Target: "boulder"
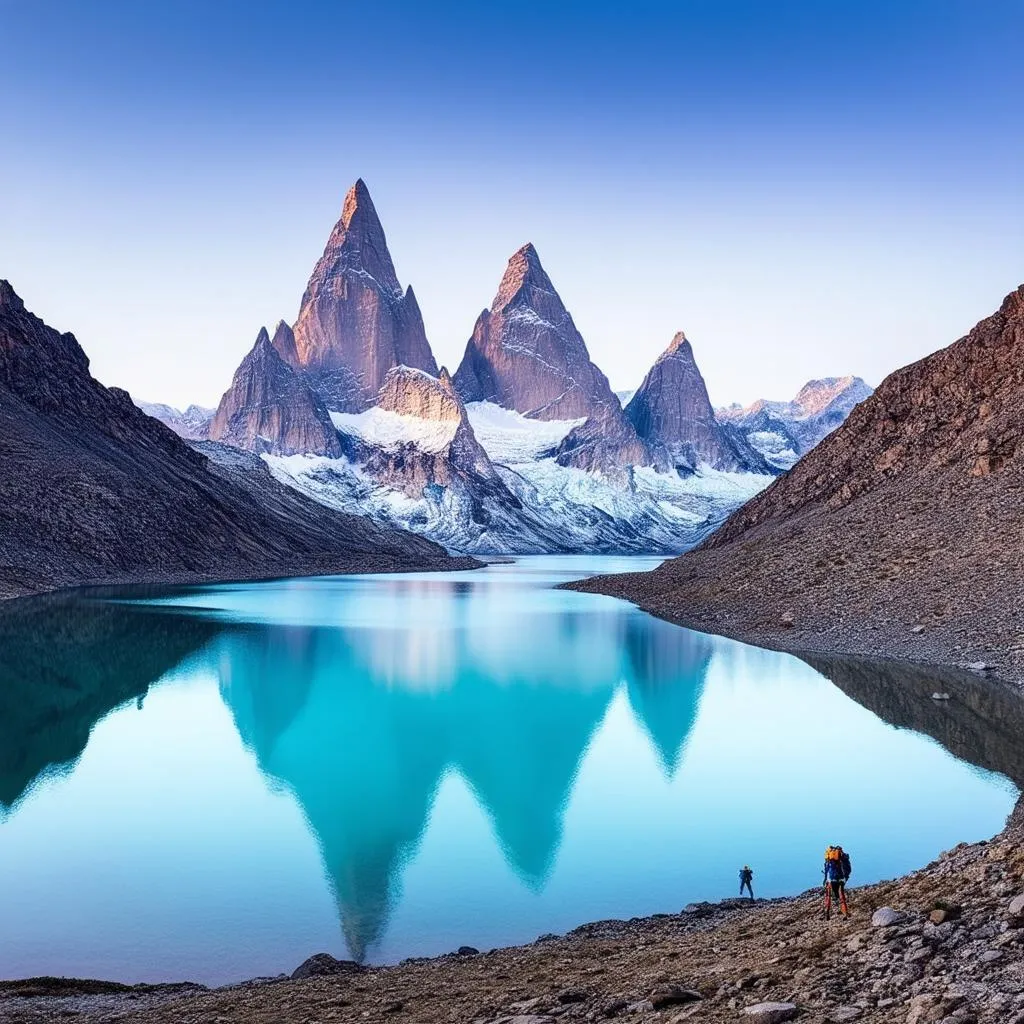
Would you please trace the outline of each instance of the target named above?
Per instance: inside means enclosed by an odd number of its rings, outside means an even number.
[[[758,1024],[781,1024],[794,1018],[798,1012],[798,1008],[794,1003],[778,1002],[764,1002],[744,1008],[744,1015]]]
[[[363,966],[352,960],[340,960],[327,953],[319,953],[312,956],[302,963],[291,975],[291,980],[299,980],[311,977],[356,973],[364,970]]]
[[[904,914],[889,907],[882,907],[875,911],[872,916],[871,923],[874,928],[886,928],[896,926],[904,921]]]
[[[695,990],[686,988],[678,984],[667,983],[656,986],[649,995],[649,1000],[656,1010],[669,1006],[699,1001],[703,997]]]

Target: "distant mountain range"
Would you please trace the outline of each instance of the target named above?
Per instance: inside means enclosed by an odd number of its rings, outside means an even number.
[[[261,331],[215,411],[142,406],[185,437],[237,447],[261,456],[278,480],[331,507],[425,535],[455,550],[476,553],[566,551],[683,551],[707,535],[731,512],[832,430],[870,389],[857,378],[810,382],[791,403],[766,403],[714,412],[689,341],[679,333],[624,405],[599,369],[531,244],[511,256],[490,307],[480,312],[455,375],[436,365],[413,291],[399,283],[379,217],[363,181],[353,186],[302,298],[296,323]]]

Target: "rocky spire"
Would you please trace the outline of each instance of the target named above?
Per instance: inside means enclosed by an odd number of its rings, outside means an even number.
[[[296,371],[283,360],[265,328],[261,328],[253,348],[236,371],[231,386],[222,398],[210,426],[209,439],[252,451],[283,455],[302,453],[337,456],[342,453],[340,441],[322,402],[306,385]]]
[[[662,447],[677,470],[692,472],[701,462],[721,470],[737,470],[750,468],[734,449],[727,434],[716,420],[704,381],[694,357],[692,347],[683,332],[678,332],[653,366],[626,408],[625,414],[648,445]]]
[[[389,369],[402,364],[437,375],[437,367],[425,334],[421,312],[411,288],[403,294],[388,248],[383,228],[364,182],[360,178],[347,193],[341,215],[312,274],[301,303],[298,320],[294,326],[294,361],[279,347],[287,361],[302,369],[309,382],[330,408],[358,412],[371,405]]]

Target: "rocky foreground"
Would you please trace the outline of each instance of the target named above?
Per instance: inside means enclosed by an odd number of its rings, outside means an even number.
[[[320,954],[301,966],[291,978],[261,980],[213,991],[190,985],[132,987],[50,979],[0,983],[0,1020],[28,1024],[55,1020],[147,1022],[154,1024],[405,1021],[421,1024],[555,1024],[562,1021],[708,1022],[899,1022],[903,1024],[1022,1024],[1024,1017],[1024,801],[1003,833],[991,842],[959,846],[925,868],[901,879],[852,890],[850,919],[824,921],[817,889],[792,899],[691,905],[678,914],[586,925],[563,937],[544,937],[531,945],[480,953],[467,949],[441,958],[407,961],[395,967],[364,968]]]

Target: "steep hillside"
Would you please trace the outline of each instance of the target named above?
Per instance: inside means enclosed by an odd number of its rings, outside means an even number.
[[[1024,285],[1006,298],[1000,309],[951,346],[890,375],[873,395],[855,407],[846,422],[788,472],[738,511],[699,548],[649,574],[587,581],[578,587],[624,596],[663,616],[698,627],[788,649],[882,653],[912,658],[994,665],[999,673],[1018,678],[1024,669],[1024,635],[1021,631],[1024,509]]]
[[[261,464],[225,469],[210,462],[161,423],[138,410],[124,390],[104,388],[89,375],[88,360],[72,334],[60,334],[29,312],[6,281],[0,281],[0,598],[76,584],[141,580],[191,580],[450,564],[440,548],[420,538],[387,530],[360,518],[335,513],[276,484]]]

